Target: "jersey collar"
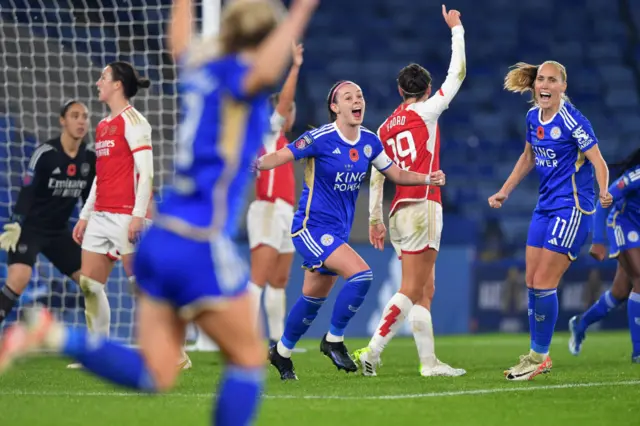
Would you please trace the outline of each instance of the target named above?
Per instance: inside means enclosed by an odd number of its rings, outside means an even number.
[[[333,126],[336,132],[343,142],[349,145],[353,146],[357,145],[360,140],[361,136],[361,128],[359,125],[358,130],[358,136],[356,140],[352,141],[346,138],[340,131],[336,123],[334,121]]]
[[[561,99],[560,105],[558,110],[548,121],[544,122],[542,119],[542,110],[540,107],[538,111],[539,119],[539,123],[542,125],[546,125],[551,123],[562,108],[564,107],[565,103],[564,99]]]

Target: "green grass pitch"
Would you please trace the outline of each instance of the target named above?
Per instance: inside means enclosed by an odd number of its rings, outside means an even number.
[[[384,364],[374,379],[337,371],[319,351],[317,341],[307,340],[299,344],[309,352],[293,355],[299,382],[281,383],[275,369],[269,368],[264,398],[256,424],[278,426],[350,425],[360,426],[389,425],[440,425],[491,426],[502,425],[589,426],[638,424],[638,408],[640,404],[640,365],[630,364],[630,341],[627,333],[594,333],[590,333],[579,358],[568,354],[566,334],[555,335],[551,353],[554,364],[553,371],[530,382],[506,382],[502,371],[516,362],[518,356],[528,349],[528,335],[489,335],[438,337],[435,345],[440,359],[468,371],[466,376],[458,378],[423,378],[419,376],[415,348],[412,340],[404,338],[393,340],[383,355]],[[172,393],[161,396],[137,395],[104,383],[81,371],[65,369],[67,360],[46,356],[35,358],[19,365],[0,379],[0,424],[4,426],[120,426],[149,424],[153,426],[209,425],[212,396],[221,371],[219,354],[193,353],[194,368],[182,374],[177,387]],[[364,339],[347,339],[350,351],[366,344]]]

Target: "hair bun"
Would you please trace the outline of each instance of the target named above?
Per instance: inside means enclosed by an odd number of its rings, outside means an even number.
[[[147,78],[142,77],[137,79],[137,86],[145,89],[150,87],[151,83],[149,79]]]

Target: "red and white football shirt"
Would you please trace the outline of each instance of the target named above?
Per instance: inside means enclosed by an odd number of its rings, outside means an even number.
[[[283,165],[267,171],[260,171],[256,180],[256,199],[271,202],[275,202],[276,199],[280,199],[293,206],[295,203],[295,180],[293,163],[290,162]],[[286,146],[289,142],[284,134],[281,130],[285,122],[285,118],[274,112],[271,118],[271,130],[265,138],[265,142],[257,157],[274,152]]]

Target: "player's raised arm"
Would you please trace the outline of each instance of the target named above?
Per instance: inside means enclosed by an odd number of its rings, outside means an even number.
[[[464,31],[460,18],[460,12],[456,10],[447,11],[444,4],[442,10],[443,16],[452,33],[451,45],[452,47],[452,53],[447,75],[446,79],[437,93],[428,100],[429,104],[434,103],[435,107],[437,113],[442,113],[449,105],[452,100],[458,92],[466,75],[466,63]]]
[[[286,18],[269,36],[259,47],[252,68],[244,78],[242,86],[245,94],[250,95],[262,89],[275,83],[281,75],[289,59],[291,42],[300,39],[318,3],[318,0],[295,0],[292,5]]]
[[[171,19],[169,23],[168,36],[168,47],[175,61],[187,50],[193,35],[193,18],[192,20],[193,6],[191,0],[174,0],[171,15]]]
[[[298,44],[292,42],[293,63],[291,67],[282,89],[279,95],[275,111],[280,117],[287,117],[294,103],[300,68],[303,62],[303,53],[304,49],[302,44]]]

